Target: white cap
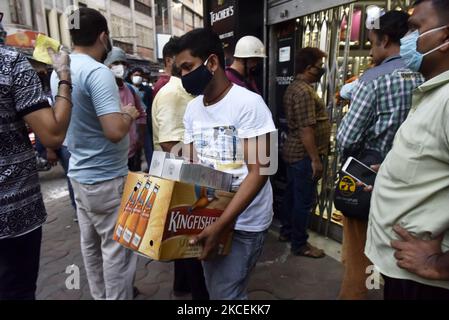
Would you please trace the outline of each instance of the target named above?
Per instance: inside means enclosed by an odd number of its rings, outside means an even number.
[[[126,54],[124,50],[118,47],[113,47],[111,51],[109,52],[107,57],[104,63],[107,67],[115,62],[127,62],[127,59]]]
[[[234,57],[239,58],[266,58],[265,47],[263,43],[257,38],[253,36],[243,36],[237,43],[235,49]]]

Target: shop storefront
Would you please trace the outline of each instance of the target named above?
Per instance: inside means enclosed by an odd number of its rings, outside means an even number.
[[[316,88],[317,92],[324,100],[332,123],[332,135],[329,156],[326,160],[324,177],[320,183],[317,207],[312,215],[311,229],[338,241],[342,241],[342,215],[333,208],[333,194],[340,163],[336,149],[335,135],[348,106],[337,98],[340,89],[348,79],[358,77],[372,64],[369,55],[370,47],[366,25],[367,17],[373,14],[372,10],[386,11],[391,10],[409,10],[412,0],[322,0],[318,1],[290,0],[210,0],[205,2],[204,15],[205,26],[215,31],[222,39],[225,50],[227,65],[231,63],[235,44],[240,37],[246,35],[253,35],[264,41],[269,56],[259,77],[264,97],[274,116],[276,125],[279,129],[279,146],[281,150],[288,133],[282,100],[285,90],[295,77],[295,56],[299,49],[309,46],[317,47],[328,54],[326,65],[328,71]],[[280,157],[278,172],[272,181],[275,192],[275,215],[279,218],[285,186],[285,164]]]
[[[251,35],[259,38],[262,42],[266,43],[264,28],[264,20],[266,12],[266,0],[208,0],[204,2],[204,24],[206,28],[210,28],[219,36],[223,43],[226,61],[226,65],[232,64],[235,45],[240,38],[247,35]],[[259,88],[264,88],[264,82],[266,71],[266,64],[264,68],[260,68],[256,75],[256,80]]]
[[[282,101],[285,90],[295,77],[295,54],[301,48],[310,46],[319,48],[328,54],[326,64],[328,72],[316,89],[319,95],[324,99],[332,124],[332,134],[329,155],[325,162],[324,178],[320,181],[317,208],[312,214],[311,229],[340,242],[342,238],[342,215],[333,208],[333,194],[340,162],[337,154],[335,136],[342,118],[348,107],[336,97],[341,86],[349,79],[361,75],[369,66],[371,62],[369,55],[370,45],[368,38],[366,26],[367,16],[374,7],[386,10],[394,9],[407,10],[411,2],[406,0],[384,1],[324,0],[320,1],[303,1],[267,0],[267,25],[269,56],[269,62],[267,79],[268,85],[268,103],[276,120],[280,138],[279,145],[281,149],[288,132]],[[285,187],[285,165],[280,158],[279,170],[273,181],[275,192],[275,214],[280,215],[283,191]]]

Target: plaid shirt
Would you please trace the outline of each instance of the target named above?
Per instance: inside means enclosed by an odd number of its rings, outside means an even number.
[[[324,103],[314,90],[312,86],[305,81],[302,75],[298,75],[294,81],[288,87],[284,96],[284,105],[288,126],[289,132],[283,148],[283,158],[287,163],[291,163],[299,161],[303,159],[307,156],[307,152],[302,142],[301,135],[302,128],[311,127],[315,128],[315,140],[318,151],[320,155],[327,155],[330,137],[330,124]]]
[[[355,155],[364,150],[373,150],[379,152],[383,159],[392,147],[394,137],[401,124],[406,118],[411,107],[413,90],[424,82],[422,75],[408,70],[400,56],[394,56],[387,59],[380,65],[365,72],[354,91],[353,97],[349,111],[344,118],[338,130],[337,137],[338,147],[344,158],[351,155]]]

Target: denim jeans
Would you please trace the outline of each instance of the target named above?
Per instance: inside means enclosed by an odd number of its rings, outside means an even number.
[[[206,284],[209,294],[211,300],[247,300],[247,286],[249,281],[249,277],[251,272],[255,266],[261,254],[266,237],[268,231],[256,232],[249,232],[234,230],[231,252],[226,256],[218,256],[212,259],[203,262],[204,273]]]
[[[282,226],[280,231],[281,235],[290,238],[292,251],[297,250],[307,244],[308,236],[307,229],[311,212],[316,200],[317,180],[312,178],[313,174],[310,157],[307,157],[299,161],[289,164],[287,171],[287,184],[285,192],[281,217]]]

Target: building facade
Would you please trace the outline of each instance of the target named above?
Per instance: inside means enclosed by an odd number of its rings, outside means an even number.
[[[61,42],[67,49],[71,47],[69,31],[65,26],[67,25],[67,16],[63,14],[65,10],[73,4],[73,0],[0,0],[1,5],[0,9],[4,14],[3,22],[8,34],[7,43],[12,46],[19,48],[28,53],[33,50],[34,41],[39,33],[47,34]]]
[[[80,7],[86,7],[93,8],[100,11],[108,20],[111,38],[114,46],[121,47],[127,54],[136,59],[155,61],[155,39],[154,0],[74,0],[74,5]]]
[[[203,0],[155,0],[156,16],[156,30],[158,34],[163,34],[180,36],[193,29],[203,27]]]

